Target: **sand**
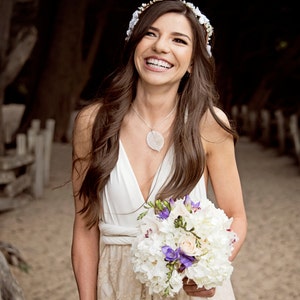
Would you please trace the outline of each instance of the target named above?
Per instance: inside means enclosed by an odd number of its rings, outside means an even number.
[[[289,300],[300,299],[300,222],[300,175],[299,168],[291,156],[278,156],[276,149],[264,149],[260,144],[251,142],[243,136],[237,144],[237,157],[243,188],[245,202],[248,218],[248,232],[246,241],[240,253],[234,262],[234,271],[232,280],[236,295],[236,300]],[[12,271],[23,289],[27,300],[72,300],[78,299],[76,287],[71,265],[70,253],[73,217],[74,212],[71,185],[69,181],[71,168],[71,144],[54,143],[53,147],[50,180],[49,186],[45,187],[44,196],[40,199],[35,199],[23,206],[14,210],[0,214],[0,240],[10,243],[17,247],[30,266],[29,274],[24,273],[12,266]]]

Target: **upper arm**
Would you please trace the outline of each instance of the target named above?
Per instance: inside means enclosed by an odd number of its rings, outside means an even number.
[[[213,188],[214,193],[218,206],[224,210],[228,217],[244,215],[244,209],[243,198],[240,179],[235,154],[235,148],[233,136],[221,127],[209,112],[206,115],[201,127],[201,134],[207,158],[207,170],[209,178]],[[229,121],[225,113],[218,109],[216,109],[216,113],[223,123],[229,126]]]
[[[83,199],[79,199],[78,193],[83,181],[87,170],[90,163],[92,146],[92,133],[93,125],[98,108],[95,104],[87,107],[80,111],[77,115],[74,123],[72,145],[72,151],[73,149],[72,157],[73,161],[72,172],[72,181],[76,212],[83,208]]]

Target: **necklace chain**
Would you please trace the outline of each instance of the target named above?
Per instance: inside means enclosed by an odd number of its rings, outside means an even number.
[[[134,107],[133,104],[131,105],[134,112],[141,120],[150,130],[146,136],[146,142],[149,148],[155,151],[160,152],[164,145],[164,139],[163,135],[159,132],[155,130],[151,127],[137,111]],[[174,107],[168,114],[160,123],[159,125],[160,125],[168,119],[173,113],[174,112],[177,105],[174,106]]]
[[[138,112],[133,105],[131,105],[133,110],[137,116],[141,119],[146,126],[152,131],[154,130],[154,127],[151,127],[145,120]],[[173,109],[169,112],[167,116],[161,121],[159,125],[163,124],[173,113],[175,110],[177,105],[175,105]]]

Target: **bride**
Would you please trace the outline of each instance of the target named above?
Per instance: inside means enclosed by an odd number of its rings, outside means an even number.
[[[79,112],[76,119],[73,134],[73,170],[72,175],[75,209],[72,249],[72,262],[80,300],[122,300],[161,299],[158,295],[150,295],[148,289],[137,280],[131,264],[130,255],[131,245],[137,234],[137,218],[144,210],[144,204],[158,199],[181,198],[188,194],[194,199],[205,199],[208,182],[212,185],[217,205],[232,219],[231,229],[238,235],[230,260],[234,260],[245,240],[247,224],[241,186],[235,156],[235,142],[237,135],[226,115],[218,106],[218,95],[215,88],[214,65],[210,44],[213,31],[208,19],[193,4],[179,0],[152,0],[135,11],[126,34],[123,60],[118,69],[108,78],[101,96]],[[229,279],[221,285],[208,290],[184,279],[182,289],[174,299],[205,299],[234,300],[234,293]]]

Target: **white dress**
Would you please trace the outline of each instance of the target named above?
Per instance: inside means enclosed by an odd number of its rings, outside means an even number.
[[[147,288],[136,279],[130,261],[130,246],[137,233],[137,217],[143,210],[144,199],[126,153],[121,141],[120,142],[118,162],[112,171],[110,177],[102,196],[103,204],[103,214],[99,223],[101,235],[100,244],[100,260],[98,274],[98,300],[153,300],[164,299],[187,300],[205,299],[207,298],[189,297],[183,290],[174,298],[163,298],[153,295],[149,295]],[[171,148],[167,153],[162,163],[153,180],[150,195],[148,201],[153,201],[155,196],[159,189],[169,176],[173,159],[173,149]],[[230,280],[221,286],[216,288],[216,293],[214,297],[206,299],[219,300],[235,300]],[[204,178],[201,178],[197,185],[190,194],[192,198],[197,199],[206,198],[206,191]]]

